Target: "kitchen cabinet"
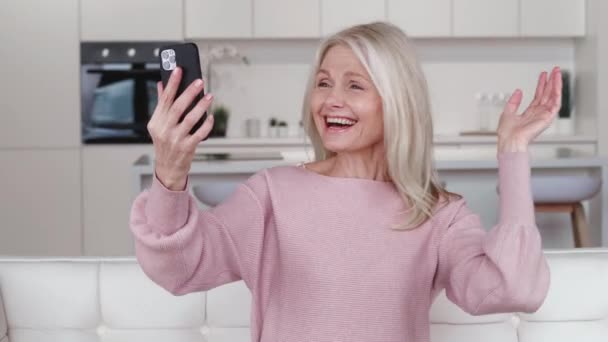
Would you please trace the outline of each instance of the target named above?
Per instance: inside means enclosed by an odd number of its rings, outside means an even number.
[[[385,1],[367,0],[321,0],[321,33],[324,37],[351,25],[366,23],[374,21],[382,21],[386,20],[386,6]]]
[[[148,41],[183,40],[183,0],[177,0],[167,1],[161,0],[80,0],[81,26],[81,40],[86,41]]]
[[[143,154],[153,154],[153,145],[122,145],[94,146],[90,145],[83,147],[82,163],[83,183],[83,210],[84,254],[94,256],[133,255],[133,243],[129,228],[130,209],[134,198],[134,178],[132,168],[134,161]]]
[[[0,213],[2,220],[2,231],[0,239],[0,255],[54,256],[72,256],[81,255],[81,247],[82,231],[81,227],[80,148],[75,148],[64,149],[26,150],[22,149],[12,150],[0,150],[0,186],[3,198]]]
[[[47,1],[33,0],[4,2],[0,14],[0,32],[2,32],[2,46],[0,50],[0,60],[2,60],[2,82],[0,82],[0,93],[2,97],[2,113],[0,117],[0,148],[27,148],[42,147],[47,148],[79,146],[80,139],[79,57],[78,26],[78,0]]]
[[[541,36],[556,37],[563,36],[568,37],[585,36],[585,12],[586,0],[521,0],[521,32],[522,36]]]
[[[319,7],[317,1],[301,0],[292,0],[288,1],[280,0],[253,0],[254,26],[254,36],[257,38],[315,38],[319,37]]]
[[[453,35],[457,37],[512,37],[520,35],[518,26],[519,18],[519,1],[507,0],[453,0]]]
[[[447,37],[451,35],[451,22],[452,0],[387,0],[387,9],[388,21],[398,26],[406,32],[410,37]]]
[[[184,4],[185,8],[184,14],[185,18],[185,34],[186,38],[249,38],[253,36],[252,17],[252,0],[185,0]]]

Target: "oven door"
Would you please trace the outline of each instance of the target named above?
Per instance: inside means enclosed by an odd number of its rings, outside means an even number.
[[[151,140],[147,131],[147,124],[157,103],[156,84],[160,79],[160,73],[157,64],[134,63],[130,64],[113,63],[115,64],[103,64],[83,65],[81,70],[82,80],[82,101],[83,105],[82,120],[82,140],[84,144],[103,143],[150,143]]]

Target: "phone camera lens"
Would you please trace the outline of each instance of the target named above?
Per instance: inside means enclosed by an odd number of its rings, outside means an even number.
[[[169,60],[171,63],[175,63],[175,55],[171,55],[169,58]]]
[[[165,51],[162,51],[161,55],[163,59],[167,59],[169,55],[169,54],[167,50],[163,50]]]
[[[163,68],[166,70],[170,70],[171,65],[168,61],[164,61],[163,64]]]

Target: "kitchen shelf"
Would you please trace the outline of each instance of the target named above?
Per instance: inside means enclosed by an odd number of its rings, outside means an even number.
[[[220,147],[225,148],[229,147],[274,146],[303,146],[309,143],[309,139],[300,137],[284,138],[210,138],[200,144],[209,147]],[[497,136],[489,136],[485,135],[475,136],[447,135],[436,135],[434,141],[435,145],[476,145],[495,144],[497,140]],[[593,144],[597,143],[597,137],[589,135],[542,135],[535,140],[535,144]]]
[[[234,138],[231,137],[227,138],[209,138],[208,140],[201,142],[202,145],[210,147],[224,147],[257,146],[303,146],[309,143],[308,139],[303,137],[281,138]]]
[[[436,135],[434,141],[436,145],[447,144],[495,144],[497,140],[497,135]],[[597,143],[597,137],[589,135],[568,135],[546,134],[538,137],[534,142],[536,144],[593,144]]]

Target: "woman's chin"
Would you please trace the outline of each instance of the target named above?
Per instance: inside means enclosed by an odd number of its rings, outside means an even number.
[[[330,138],[325,136],[322,138],[322,142],[325,149],[332,152],[337,153],[360,151],[370,149],[374,150],[378,148],[379,149],[383,149],[383,140],[373,141],[367,141],[359,139],[348,139],[345,137],[338,138],[334,137]]]
[[[350,151],[354,148],[352,142],[350,142],[342,140],[328,139],[324,139],[323,142],[324,147],[328,150],[335,153],[346,152]]]

